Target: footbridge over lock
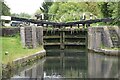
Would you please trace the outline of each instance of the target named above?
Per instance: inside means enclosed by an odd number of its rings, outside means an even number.
[[[37,24],[37,26],[42,26],[43,28],[43,42],[44,48],[48,51],[54,50],[58,51],[59,50],[66,50],[68,51],[73,50],[77,51],[78,50],[85,50],[87,49],[88,41],[88,27],[90,27],[90,24],[101,22],[109,22],[115,20],[111,18],[98,19],[92,20],[77,21],[71,22],[55,22],[47,21],[39,20],[29,19],[21,18],[13,17],[10,19],[17,21],[22,21],[24,22]]]

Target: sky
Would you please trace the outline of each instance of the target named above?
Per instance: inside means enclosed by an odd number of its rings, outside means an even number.
[[[11,13],[19,13],[24,12],[30,14],[34,14],[35,13],[38,8],[39,10],[39,8],[44,0],[4,0],[11,10],[10,9]]]

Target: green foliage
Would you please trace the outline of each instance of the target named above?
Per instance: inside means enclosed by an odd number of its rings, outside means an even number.
[[[119,2],[102,2],[100,3],[99,4],[100,8],[103,16],[103,18],[109,18],[107,17],[115,18],[117,19],[112,22],[108,24],[117,25],[118,23],[119,16],[118,12],[120,12],[119,7],[118,9],[119,4],[118,6]]]
[[[112,6],[113,8],[112,17],[115,18],[117,19],[111,24],[113,24],[115,25],[116,24],[120,26],[120,20],[119,22],[120,18],[120,2],[117,2],[113,4],[113,6],[111,4],[111,8]]]
[[[120,12],[120,8],[118,8],[120,4],[120,2],[68,2],[73,0],[66,0],[66,2],[61,2],[58,0],[57,1],[59,2],[55,2],[50,4],[50,2],[44,2],[41,8],[40,7],[41,12],[46,14],[47,16],[46,20],[47,19],[52,21],[61,22],[74,21],[82,19],[83,15],[83,13],[85,13],[88,20],[89,18],[90,20],[90,14],[93,14],[93,19],[98,18],[106,18],[110,17],[113,18],[117,18],[116,20],[110,23],[107,24],[112,25],[110,24],[115,25],[118,23],[120,24],[120,22],[118,20],[120,17],[119,18]],[[102,24],[104,24],[103,22]]]
[[[31,18],[31,16],[29,14],[25,13],[20,13],[19,16],[25,18]]]
[[[118,2],[118,9],[117,13],[118,17],[118,21],[117,22],[118,26],[120,26],[120,2]]]
[[[0,0],[0,15],[2,15],[2,2]]]
[[[95,15],[99,17],[101,16],[101,13],[97,2],[81,2],[77,5],[80,5],[78,6],[82,8],[82,12],[90,12]]]
[[[57,13],[57,11],[59,8],[59,4],[60,3],[56,2],[49,8],[49,13],[53,14]]]
[[[98,4],[94,2],[88,2],[90,3],[86,2],[77,2],[79,3],[71,2],[54,2],[50,8],[49,9],[49,13],[54,15],[54,17],[50,17],[49,19],[51,20],[65,22],[69,21],[80,20],[81,16],[82,18],[83,13],[90,13],[88,14],[92,13],[95,17],[96,16],[100,17],[100,10]]]
[[[10,15],[14,17],[19,17],[19,14],[14,13],[12,14]]]
[[[0,1],[0,7],[2,4],[2,10],[1,8],[2,12],[2,15],[6,16],[10,16],[10,9],[5,3]]]
[[[39,9],[37,9],[35,13],[35,16],[37,14],[41,14],[43,12]]]
[[[22,13],[18,14],[15,13],[11,14],[11,16],[23,18],[31,18],[31,15],[30,15],[26,13]]]
[[[112,13],[112,9],[110,9],[111,7],[110,8],[110,3],[106,2],[103,2],[99,4],[100,6],[101,11],[103,15],[103,17],[107,18],[112,16],[111,11]]]
[[[48,16],[49,7],[52,5],[52,0],[50,0],[48,3],[47,0],[45,0],[42,4],[41,8],[40,6],[40,10],[43,14],[44,12],[44,19],[47,20],[48,20],[49,17]]]

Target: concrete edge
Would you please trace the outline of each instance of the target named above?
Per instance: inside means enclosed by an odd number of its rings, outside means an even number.
[[[46,55],[46,51],[44,50],[41,51],[39,51],[34,54],[27,56],[26,56],[22,58],[20,58],[13,60],[13,62],[9,64],[9,63],[6,65],[3,64],[2,66],[3,70],[2,68],[3,76],[2,74],[3,77],[10,74],[8,72],[9,70],[12,74],[14,71],[14,70],[20,69],[22,67],[30,67],[28,66],[38,61],[36,60],[40,60],[39,61],[43,60]]]
[[[120,50],[114,50],[102,49],[92,49],[94,50],[88,49],[97,53],[100,53],[101,55],[101,53],[105,55],[112,56],[120,56]]]
[[[20,64],[18,65],[29,62],[34,59],[34,60],[38,58],[39,56],[39,58],[42,57],[46,56],[46,51],[44,50],[40,51],[39,51],[31,55],[22,57],[23,58],[18,58],[12,61],[12,64],[15,65]]]

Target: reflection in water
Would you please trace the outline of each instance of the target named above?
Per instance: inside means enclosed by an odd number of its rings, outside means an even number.
[[[43,76],[43,65],[45,61],[45,59],[40,60],[39,62],[37,62],[31,66],[22,67],[21,69],[17,69],[14,73],[16,74],[10,79],[13,80],[17,80],[17,78],[24,78],[24,80],[28,79],[28,80],[32,78],[39,78],[37,79],[41,80]]]
[[[62,76],[64,78],[87,78],[87,56],[85,54],[86,54],[85,52],[81,54],[84,54],[82,57],[80,54],[82,53],[78,52],[80,53],[76,52],[78,53],[73,52],[69,53],[65,52],[63,53],[59,53],[62,54],[58,57],[57,58],[53,57],[49,57],[47,58],[45,63],[44,66],[44,72],[48,75],[46,76],[58,75]],[[54,52],[53,54],[55,54]],[[75,55],[73,55],[74,53]],[[76,55],[77,53],[78,55]]]
[[[113,57],[101,55],[90,53],[88,55],[88,68],[89,78],[118,78],[120,74],[119,73],[120,69],[119,71],[118,62],[118,57]]]
[[[50,56],[46,58],[46,59],[41,62],[41,61],[36,64],[33,64],[35,65],[28,68],[24,68],[16,71],[14,76],[11,78],[36,78],[40,80],[51,80],[52,77],[52,80],[63,80],[63,78],[118,78],[119,74],[118,73],[118,58],[114,57],[109,57],[101,55],[90,53],[87,54],[82,52],[73,52],[69,53],[65,52],[61,52],[60,55],[61,56]],[[53,53],[51,54],[55,54],[57,53]]]

